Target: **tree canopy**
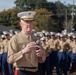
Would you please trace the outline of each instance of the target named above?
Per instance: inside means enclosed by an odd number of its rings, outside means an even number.
[[[37,31],[41,31],[42,29],[44,30],[53,31],[60,32],[61,30],[66,28],[66,17],[67,19],[67,27],[69,28],[68,31],[71,27],[71,26],[76,28],[75,15],[74,16],[74,21],[73,19],[74,24],[73,26],[72,25],[71,23],[72,19],[72,14],[71,16],[72,10],[71,11],[72,7],[74,6],[69,4],[65,5],[65,4],[60,2],[60,1],[53,2],[49,2],[46,0],[15,0],[15,2],[14,2],[16,6],[16,7],[13,8],[8,10],[4,10],[0,12],[0,23],[1,25],[5,25],[13,28],[18,28],[19,30],[19,24],[18,26],[19,22],[19,18],[17,17],[17,13],[23,11],[29,10],[33,10],[36,11],[37,14],[36,14],[35,18],[34,27]],[[74,7],[76,7],[75,5]],[[66,11],[67,9],[67,13]]]

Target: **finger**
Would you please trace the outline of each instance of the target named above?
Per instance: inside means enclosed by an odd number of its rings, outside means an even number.
[[[34,42],[30,42],[30,44],[37,44]]]
[[[41,52],[40,48],[39,50],[36,50],[37,53]]]
[[[35,55],[40,56],[40,54],[38,53]]]
[[[36,43],[34,42],[32,42],[28,44],[29,46],[32,45],[36,45]]]
[[[34,45],[35,46],[30,46],[29,49],[35,49],[36,51],[36,46]]]
[[[36,45],[39,49],[41,47],[37,45]]]
[[[31,47],[32,46],[36,46],[36,44],[29,44],[26,46]]]

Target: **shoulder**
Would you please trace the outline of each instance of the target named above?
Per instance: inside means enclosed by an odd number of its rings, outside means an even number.
[[[9,42],[13,43],[11,42],[17,42],[17,41],[20,36],[21,32],[17,34],[12,37]]]
[[[21,32],[17,34],[12,37],[11,40],[13,39],[13,40],[18,38],[21,34]]]

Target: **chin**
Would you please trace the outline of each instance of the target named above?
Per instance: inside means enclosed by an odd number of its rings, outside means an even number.
[[[32,29],[28,28],[27,31],[27,32],[31,33]]]
[[[31,29],[27,29],[28,32],[31,32],[33,30]]]

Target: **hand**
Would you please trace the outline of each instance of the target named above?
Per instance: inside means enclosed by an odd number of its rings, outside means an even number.
[[[43,53],[41,49],[37,50],[36,49],[36,53],[37,57],[42,57]]]
[[[27,45],[23,50],[22,48],[22,54],[24,54],[32,50],[36,50],[36,46],[37,46],[35,42],[31,42],[28,44]]]

